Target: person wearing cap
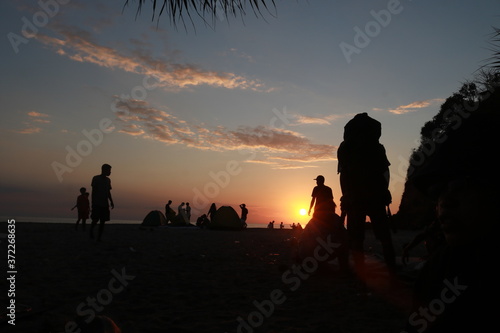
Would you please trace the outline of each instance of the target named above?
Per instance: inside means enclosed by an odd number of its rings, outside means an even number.
[[[336,205],[334,202],[333,192],[331,188],[325,185],[325,179],[323,175],[319,175],[315,178],[317,185],[313,189],[312,193],[312,197],[308,213],[309,216],[313,207],[314,209],[313,218],[320,218],[324,215],[329,213],[331,214],[335,213]]]
[[[334,201],[333,191],[330,187],[325,185],[325,176],[319,175],[314,179],[317,185],[313,188],[311,201],[309,211],[309,216],[314,208],[314,212],[312,218],[307,225],[299,241],[299,255],[303,258],[313,255],[314,251],[318,244],[318,238],[325,240],[330,239],[337,246],[331,255],[331,259],[338,258],[339,268],[342,273],[349,273],[348,253],[347,238],[346,231],[343,225],[340,217],[336,212],[336,205]]]

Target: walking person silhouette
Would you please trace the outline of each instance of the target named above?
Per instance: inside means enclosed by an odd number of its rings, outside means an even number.
[[[89,217],[90,208],[89,197],[89,193],[87,192],[85,187],[81,187],[80,192],[81,194],[77,197],[77,201],[75,206],[70,209],[73,210],[77,207],[77,210],[78,216],[75,227],[75,231],[76,229],[77,231],[80,220],[82,223],[82,227],[83,231],[85,231],[86,221]]]
[[[111,181],[109,177],[111,173],[111,166],[108,164],[103,164],[101,168],[101,174],[93,177],[91,185],[92,185],[92,212],[91,216],[92,222],[90,230],[90,236],[93,240],[94,236],[93,230],[98,221],[99,223],[99,227],[96,241],[101,241],[101,237],[104,229],[105,222],[110,220],[110,211],[109,207],[114,208],[114,203],[111,194]]]

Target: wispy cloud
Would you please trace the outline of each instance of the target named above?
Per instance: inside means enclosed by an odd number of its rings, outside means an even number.
[[[46,119],[50,116],[49,115],[42,113],[34,111],[32,111],[27,113],[27,115],[30,117],[31,121],[41,123],[50,123],[50,120]]]
[[[334,160],[336,146],[312,143],[309,139],[297,132],[284,129],[261,126],[252,127],[242,126],[234,130],[221,126],[211,128],[201,124],[189,124],[185,121],[166,111],[152,107],[146,101],[129,99],[127,100],[119,100],[116,105],[117,125],[121,133],[158,141],[168,144],[180,144],[197,149],[220,152],[227,151],[252,151],[254,156],[251,162],[256,163],[265,163],[277,168],[284,167],[304,167],[305,163],[321,161]]]
[[[339,115],[334,114],[330,115],[314,117],[308,116],[306,116],[298,114],[293,116],[295,123],[291,125],[302,125],[306,124],[319,125],[330,125],[334,122],[340,119],[347,118],[345,117],[349,118],[353,116],[352,114]]]
[[[135,49],[128,51],[120,51],[114,48],[101,45],[95,41],[94,35],[72,26],[60,25],[54,25],[55,32],[62,37],[56,37],[40,34],[36,36],[37,40],[48,47],[53,49],[57,54],[67,57],[75,61],[90,63],[110,69],[118,69],[128,72],[144,75],[153,76],[158,80],[160,85],[166,88],[179,89],[203,85],[233,89],[246,89],[258,91],[269,91],[273,89],[267,87],[260,81],[232,73],[206,70],[197,65],[178,63],[168,59],[155,58],[148,49],[140,47],[136,40],[132,39],[130,43]]]
[[[28,119],[22,123],[25,125],[25,128],[20,130],[14,130],[14,132],[22,134],[32,134],[39,133],[43,130],[42,129],[40,124],[46,124],[50,123],[50,120],[48,119],[50,116],[46,114],[34,111],[31,111],[26,114]]]
[[[23,134],[32,134],[39,133],[43,130],[39,127],[31,126],[27,126],[26,128],[19,130],[15,130],[16,133]]]
[[[245,59],[247,62],[254,63],[256,62],[253,56],[250,55],[235,48],[231,48],[230,47],[229,52],[239,58]]]
[[[414,112],[420,109],[425,108],[432,106],[434,106],[440,103],[443,103],[445,100],[441,98],[436,98],[434,99],[430,99],[421,101],[417,101],[404,105],[398,106],[395,108],[387,109],[387,110],[376,108],[372,109],[375,111],[387,111],[394,114],[405,114],[410,112]]]
[[[310,124],[325,125],[329,125],[332,123],[325,118],[312,117],[308,116],[298,115],[295,118],[297,124]]]

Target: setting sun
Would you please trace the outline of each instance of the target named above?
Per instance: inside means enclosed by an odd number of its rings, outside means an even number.
[[[300,209],[299,213],[301,216],[305,216],[307,213],[306,209],[302,208],[303,209]]]

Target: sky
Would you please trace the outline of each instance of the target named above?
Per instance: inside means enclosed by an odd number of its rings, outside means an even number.
[[[435,115],[446,98],[458,91],[463,82],[473,79],[476,71],[492,54],[489,42],[500,15],[500,2],[496,0],[462,1],[387,0],[381,1],[314,0],[276,1],[276,7],[258,17],[248,8],[246,16],[230,17],[219,15],[205,23],[194,15],[193,21],[174,26],[166,15],[152,19],[151,7],[146,5],[138,16],[133,0],[126,8],[123,0],[73,0],[19,1],[7,0],[0,3],[1,60],[0,67],[0,151],[3,158],[0,168],[0,217],[76,217],[73,207],[82,185],[89,191],[92,177],[98,174],[103,163],[112,165],[112,193],[115,204],[111,219],[142,220],[150,210],[162,210],[169,199],[175,208],[182,202],[190,202],[193,220],[207,212],[210,204],[230,205],[240,214],[239,204],[245,203],[249,211],[247,223],[294,222],[306,223],[310,217],[298,215],[301,208],[308,208],[317,175],[324,175],[337,203],[342,195],[337,172],[336,150],[342,141],[343,127],[357,113],[365,112],[382,123],[381,142],[387,151],[391,173],[392,213],[398,212],[411,150],[418,146],[421,127]]]

